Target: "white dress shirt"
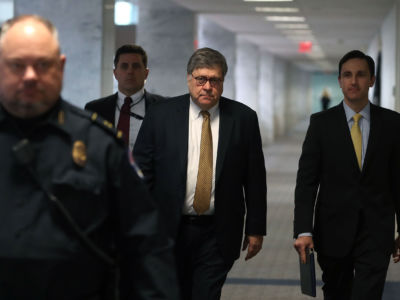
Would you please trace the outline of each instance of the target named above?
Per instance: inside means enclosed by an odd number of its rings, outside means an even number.
[[[135,114],[144,117],[145,115],[145,104],[144,87],[136,93],[130,96],[132,100],[131,107],[130,111]],[[131,116],[130,117],[129,143],[129,148],[132,152],[140,128],[143,121]],[[129,97],[118,91],[118,96],[116,108],[115,113],[115,127],[117,127],[119,119],[120,113],[121,108],[124,103],[126,97]]]
[[[193,207],[193,203],[197,179],[199,162],[201,137],[203,118],[201,114],[201,108],[196,105],[191,98],[190,102],[189,113],[189,123],[188,146],[188,157],[187,172],[186,193],[185,200],[182,212],[185,215],[197,215]],[[212,135],[213,147],[213,175],[210,208],[203,214],[210,215],[214,214],[215,188],[215,175],[217,155],[219,132],[219,108],[218,103],[208,111],[210,114],[210,123]]]

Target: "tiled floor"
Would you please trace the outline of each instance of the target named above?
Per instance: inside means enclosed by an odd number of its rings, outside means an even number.
[[[265,149],[268,189],[268,234],[264,241],[263,248],[259,254],[249,261],[245,262],[243,256],[237,261],[229,274],[222,293],[222,300],[299,300],[312,298],[301,294],[299,284],[298,256],[292,246],[293,241],[292,237],[293,205],[294,191],[298,161],[301,151],[301,146],[304,138],[307,122],[302,122],[286,137],[279,140]],[[400,265],[390,264],[383,300],[400,300]],[[323,299],[321,287],[321,273],[317,265],[317,299]]]

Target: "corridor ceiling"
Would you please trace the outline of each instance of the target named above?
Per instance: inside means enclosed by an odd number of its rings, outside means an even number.
[[[290,2],[272,2],[241,0],[172,0],[178,4],[192,11],[202,15],[230,31],[242,36],[249,41],[257,45],[263,50],[289,61],[293,62],[304,70],[329,72],[335,71],[339,59],[347,52],[354,49],[366,50],[373,38],[380,32],[383,22],[394,7],[395,0],[294,0]],[[265,17],[290,16],[304,17],[304,21],[280,22],[268,20]],[[299,53],[299,41],[309,41],[313,43],[310,53]],[[281,9],[298,11],[296,12],[277,12],[273,10]],[[295,25],[300,28],[289,29]],[[272,10],[268,12],[264,10]]]

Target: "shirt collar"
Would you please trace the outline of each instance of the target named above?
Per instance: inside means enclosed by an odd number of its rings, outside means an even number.
[[[352,120],[353,116],[357,113],[355,112],[343,101],[343,106],[345,111],[346,117],[347,122],[353,121]],[[368,101],[367,105],[358,113],[362,115],[362,117],[368,121],[370,121],[370,102]]]
[[[126,97],[130,97],[132,99],[132,103],[136,103],[142,99],[143,96],[144,98],[144,87],[142,87],[139,91],[134,94],[130,96],[128,96],[119,91],[118,92],[118,104],[120,108],[122,106],[124,102]]]
[[[201,117],[201,115],[200,113],[202,110],[197,104],[196,105],[190,96],[190,100],[189,115],[190,119],[194,120],[200,117]],[[210,120],[211,120],[215,117],[219,110],[219,100],[216,105],[215,105],[207,111],[210,113]]]

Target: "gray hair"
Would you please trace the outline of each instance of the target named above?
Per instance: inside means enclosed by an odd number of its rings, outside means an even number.
[[[57,42],[59,44],[58,36],[58,32],[56,28],[49,20],[42,17],[38,15],[30,14],[26,15],[21,15],[8,20],[3,23],[0,29],[0,50],[1,48],[1,44],[4,37],[7,32],[11,27],[20,22],[27,20],[32,20],[44,25],[49,31]]]
[[[210,48],[204,47],[206,48],[201,48],[195,51],[191,56],[187,65],[187,75],[191,74],[195,69],[202,68],[213,68],[216,66],[220,67],[224,78],[226,74],[228,69],[228,67],[225,58],[221,53],[216,50]]]

